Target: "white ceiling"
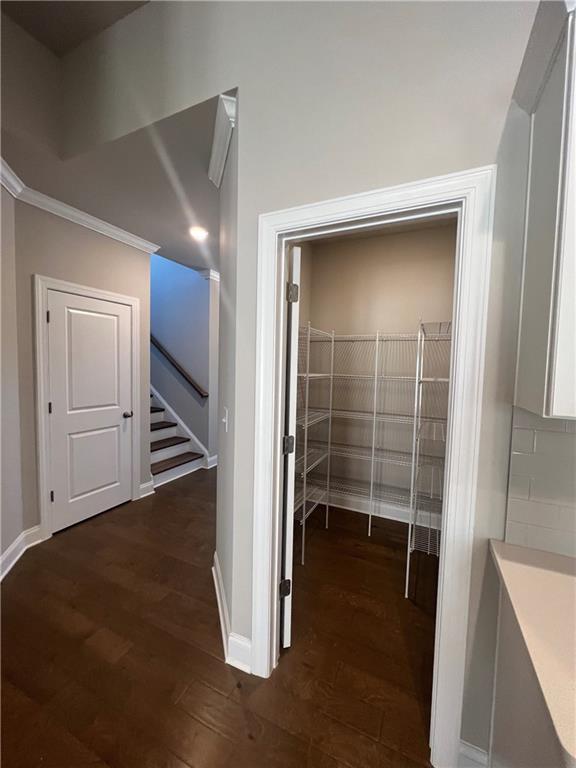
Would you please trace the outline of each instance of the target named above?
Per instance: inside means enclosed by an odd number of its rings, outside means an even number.
[[[161,246],[159,253],[189,266],[218,269],[219,192],[207,177],[217,102],[214,98],[108,144],[102,145],[87,153],[68,159],[60,159],[44,148],[32,145],[23,137],[3,132],[2,156],[27,185]],[[190,239],[188,230],[191,225],[201,225],[209,231],[209,239],[201,246]]]

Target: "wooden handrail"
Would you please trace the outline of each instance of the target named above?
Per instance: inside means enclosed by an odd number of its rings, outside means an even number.
[[[194,389],[201,397],[205,399],[209,397],[209,393],[200,386],[193,378],[178,362],[155,337],[152,333],[150,337],[151,342],[181,375]]]

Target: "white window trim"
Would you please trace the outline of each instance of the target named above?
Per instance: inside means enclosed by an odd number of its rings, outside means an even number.
[[[372,221],[394,216],[407,219],[458,210],[458,241],[456,263],[448,453],[446,457],[446,488],[438,592],[431,729],[431,760],[436,768],[453,768],[458,762],[464,686],[470,579],[477,486],[488,301],[496,167],[490,166],[262,215],[259,219],[257,294],[257,339],[252,595],[252,634],[251,673],[268,677],[278,661],[278,565],[280,553],[280,516],[281,512],[280,471],[282,361],[281,348],[284,301],[283,279],[286,247],[292,239],[308,239],[319,230],[343,231],[372,225]]]
[[[93,288],[39,275],[34,275],[35,305],[35,351],[36,373],[36,405],[38,480],[40,523],[43,538],[49,538],[53,531],[52,509],[49,499],[50,488],[48,402],[48,384],[49,380],[48,361],[48,325],[46,318],[48,307],[48,290],[55,290],[81,296],[120,303],[131,307],[132,399],[132,408],[134,415],[132,430],[132,459],[131,496],[134,501],[147,493],[141,490],[141,417],[140,370],[140,302],[137,298]]]

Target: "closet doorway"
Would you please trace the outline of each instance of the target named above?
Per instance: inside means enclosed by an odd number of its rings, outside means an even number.
[[[292,433],[285,432],[287,406],[292,398],[296,415],[296,374],[286,358],[289,353],[288,335],[297,343],[299,321],[291,311],[290,251],[295,244],[354,231],[357,235],[391,225],[456,215],[457,227],[448,414],[437,598],[430,738],[431,761],[434,766],[458,765],[465,674],[469,594],[476,505],[487,314],[495,186],[495,167],[485,167],[261,215],[259,225],[258,257],[255,449],[253,539],[251,672],[267,678],[279,661],[282,638],[281,624],[292,615],[292,537],[286,534],[290,521],[282,511],[293,507],[294,499],[285,498],[294,488],[294,455],[289,452]],[[286,379],[289,369],[294,379]]]
[[[293,644],[296,656],[308,652],[328,663],[331,672],[322,671],[321,709],[327,696],[339,713],[361,712],[367,722],[355,723],[359,731],[385,748],[399,750],[410,762],[427,764],[432,690],[437,583],[440,548],[450,380],[455,261],[458,230],[456,213],[391,224],[362,233],[330,234],[294,244],[287,256],[292,298],[289,303],[286,365],[290,396],[286,399],[285,432],[294,436],[294,445],[287,446],[285,482],[295,484],[285,492],[284,539],[292,538],[292,609],[282,615],[281,644],[285,650]],[[320,669],[311,668],[311,688]],[[390,717],[396,707],[404,716]],[[290,579],[288,562],[284,577]]]

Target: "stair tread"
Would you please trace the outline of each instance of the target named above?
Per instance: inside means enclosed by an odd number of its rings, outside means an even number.
[[[172,421],[162,420],[163,421],[152,422],[150,425],[151,431],[155,431],[167,428],[176,427],[177,423]]]
[[[151,472],[153,476],[168,470],[196,460],[203,457],[203,454],[192,452],[185,452],[174,457],[157,462],[151,464]]]
[[[181,436],[175,436],[153,441],[151,444],[151,450],[152,452],[190,441],[188,438]]]
[[[165,409],[161,407],[157,406],[151,406],[150,409],[150,413],[159,413],[164,411]]]

